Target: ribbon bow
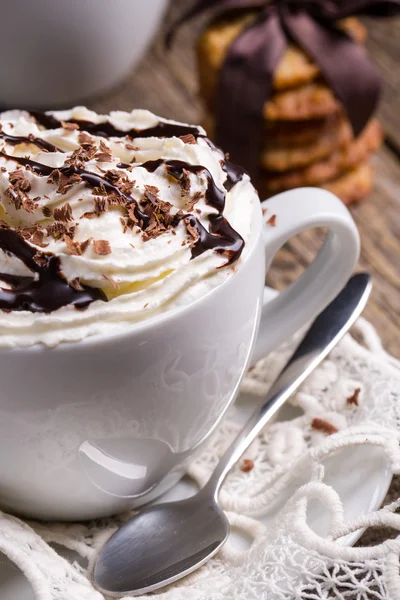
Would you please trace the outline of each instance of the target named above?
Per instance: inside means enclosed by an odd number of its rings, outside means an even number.
[[[185,22],[210,8],[215,8],[217,15],[236,9],[259,9],[256,21],[239,35],[230,47],[221,70],[216,100],[215,138],[218,145],[229,151],[233,160],[247,168],[251,174],[256,174],[263,140],[263,105],[272,93],[274,72],[290,40],[300,46],[319,67],[325,79],[345,108],[355,136],[360,133],[377,107],[381,88],[381,80],[373,64],[362,46],[354,41],[336,25],[336,21],[350,16],[363,15],[380,17],[391,16],[400,12],[400,0],[197,0],[170,28],[167,34],[167,46],[171,44],[177,28]]]

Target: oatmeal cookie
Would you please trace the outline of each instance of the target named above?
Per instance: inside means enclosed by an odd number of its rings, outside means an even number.
[[[382,130],[378,121],[372,120],[363,131],[360,136],[341,149],[335,152],[327,158],[303,168],[294,169],[285,173],[273,172],[264,171],[264,186],[267,191],[271,193],[276,193],[283,190],[298,187],[312,185],[319,185],[332,180],[340,176],[342,172],[353,168],[365,161],[370,154],[378,149],[382,142]]]
[[[370,193],[373,187],[374,177],[374,172],[373,167],[366,161],[355,168],[345,173],[338,178],[321,186],[339,197],[344,203],[348,205],[352,203],[361,201]]]

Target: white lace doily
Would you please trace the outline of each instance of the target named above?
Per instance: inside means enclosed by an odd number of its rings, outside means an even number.
[[[221,492],[220,501],[232,523],[255,540],[248,550],[238,551],[227,545],[200,570],[157,594],[158,600],[292,600],[353,599],[400,600],[400,539],[391,539],[371,547],[346,547],[337,542],[339,538],[361,528],[385,526],[400,530],[400,500],[375,512],[345,523],[342,502],[336,492],[324,482],[323,461],[339,448],[367,444],[382,447],[395,473],[400,473],[400,363],[385,352],[375,331],[367,321],[360,319],[354,329],[363,337],[365,346],[359,345],[349,333],[292,400],[302,411],[298,418],[269,425],[247,453],[247,465],[253,467],[248,473],[237,467],[228,478]],[[104,596],[95,590],[90,581],[90,574],[97,551],[104,542],[129,515],[85,524],[49,524],[26,522],[0,512],[0,550],[22,570],[33,588],[36,600],[105,600]],[[243,384],[243,391],[262,396],[290,353],[292,342],[270,355],[249,372]],[[238,427],[232,419],[234,408],[214,441],[187,473],[200,485],[204,484],[216,462]],[[298,471],[306,463],[311,466],[309,482],[298,489],[267,528],[256,520],[295,478]],[[322,501],[331,516],[329,536],[323,538],[314,533],[307,524],[307,505],[313,498]],[[77,563],[71,564],[51,547],[53,542],[76,552],[88,562],[86,568]]]

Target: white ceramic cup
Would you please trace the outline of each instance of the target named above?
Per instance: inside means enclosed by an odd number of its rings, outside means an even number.
[[[66,0],[0,0],[1,15],[2,57],[0,64],[0,106],[5,107],[43,107],[70,106],[114,86],[122,80],[140,58],[153,35],[162,16],[167,0]]]
[[[55,348],[36,346],[26,349],[0,350],[0,504],[3,509],[34,518],[78,520],[111,515],[144,503],[163,492],[181,477],[188,462],[210,437],[234,398],[249,361],[263,356],[321,311],[345,284],[359,257],[359,239],[356,227],[346,207],[330,193],[322,190],[307,188],[281,194],[256,207],[248,251],[235,273],[222,284],[191,304],[127,327],[125,334],[88,338],[79,343],[61,344]],[[263,307],[264,275],[276,252],[289,238],[306,229],[323,226],[329,229],[325,244],[312,264],[293,285]],[[267,217],[276,214],[276,227],[263,225],[262,206],[268,209]]]

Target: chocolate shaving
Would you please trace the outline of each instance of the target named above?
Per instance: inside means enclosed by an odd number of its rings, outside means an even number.
[[[39,252],[33,256],[33,260],[38,266],[42,267],[46,266],[47,262],[47,258],[44,256]]]
[[[80,132],[78,136],[78,140],[81,145],[92,145],[93,143],[93,139],[91,136],[84,132]]]
[[[68,254],[79,256],[83,254],[90,244],[93,238],[88,239],[83,242],[75,241],[75,242],[66,234],[63,239],[67,247]]]
[[[4,191],[5,196],[9,199],[11,203],[13,203],[16,209],[16,210],[20,210],[22,206],[22,203],[25,197],[23,193],[14,191],[11,186]]]
[[[193,195],[194,196],[186,201],[186,205],[190,211],[193,211],[194,207],[197,203],[203,196],[203,194],[199,191],[198,191]]]
[[[57,221],[65,222],[69,222],[73,220],[72,209],[70,204],[69,203],[65,203],[62,207],[54,209],[54,219]]]
[[[48,246],[49,244],[44,243],[43,240],[44,236],[44,232],[39,230],[37,230],[33,235],[30,240],[31,243],[35,245],[43,248]]]
[[[16,229],[16,232],[22,237],[26,240],[30,240],[30,239],[38,229],[38,226],[35,225],[35,226],[19,228]],[[2,222],[0,226],[3,226]],[[7,228],[9,228],[8,226],[7,224]]]
[[[111,249],[110,244],[107,240],[94,240],[93,243],[94,252],[99,255],[107,255],[111,253]]]
[[[185,221],[186,228],[189,234],[190,234],[194,241],[195,242],[199,239],[200,235],[198,229],[193,225],[191,223],[189,218],[186,218]]]
[[[23,209],[30,214],[34,213],[37,207],[37,202],[40,198],[31,199],[27,194],[31,189],[31,185],[29,181],[26,177],[25,172],[20,168],[9,173],[10,187],[5,190],[5,194],[14,205],[17,210]]]
[[[82,177],[77,173],[67,174],[63,172],[58,169],[54,169],[47,179],[47,183],[53,183],[57,185],[57,192],[63,195],[72,187],[82,181]]]
[[[120,180],[123,175],[123,173],[122,172],[115,169],[110,169],[112,170],[107,170],[105,173],[105,179],[106,179],[111,183],[115,185]]]
[[[246,473],[251,471],[254,467],[254,461],[251,459],[242,459],[240,467],[241,471]]]
[[[135,185],[135,181],[131,181],[127,178],[126,180],[117,184],[118,189],[125,195],[130,195]]]
[[[266,224],[270,226],[275,227],[276,225],[277,216],[275,214],[271,216],[266,223]]]
[[[31,188],[31,185],[29,181],[26,177],[25,173],[22,169],[18,169],[9,173],[9,181],[13,186],[16,191],[28,192]]]
[[[181,196],[184,197],[188,195],[190,191],[190,176],[189,171],[184,168],[182,170],[182,174],[179,180],[179,181],[181,185]]]
[[[81,247],[82,254],[83,253],[84,253],[92,241],[93,237],[92,239],[91,237],[86,240],[80,243]]]
[[[154,203],[158,200],[159,190],[159,188],[155,186],[149,185],[145,185],[144,187],[145,189],[144,196]]]
[[[352,405],[359,406],[359,397],[361,390],[359,387],[354,390],[353,394],[346,399],[346,403],[349,405]]]
[[[107,196],[107,190],[103,182],[100,182],[98,186],[93,187],[93,194],[96,195],[103,196]]]
[[[25,197],[22,201],[22,208],[27,212],[31,214],[33,214],[37,208],[39,203],[35,202],[35,200],[41,199],[39,198],[32,199],[28,197]]]
[[[103,140],[100,140],[100,151],[98,151],[95,155],[96,161],[99,162],[111,162],[112,160],[112,154],[111,149],[107,146]]]
[[[161,215],[169,217],[170,215],[172,221],[173,218],[172,215],[169,214],[172,207],[172,204],[166,201],[158,200],[157,200],[155,204],[155,209],[157,213],[161,213]]]
[[[333,424],[332,424],[320,418],[316,417],[317,418],[313,418],[311,425],[312,429],[327,434],[327,435],[331,435],[339,431],[338,430]]]
[[[81,147],[73,152],[69,158],[65,162],[65,167],[68,166],[82,168],[85,162],[93,159],[97,152],[97,148],[94,144],[86,143],[81,145]]]
[[[71,131],[80,129],[79,128],[79,127],[76,123],[68,122],[61,120],[61,125],[63,129]]]
[[[96,197],[94,200],[94,211],[96,215],[99,215],[104,212],[108,211],[108,201],[106,197]]]
[[[184,135],[178,137],[186,144],[195,144],[197,143],[196,139],[191,133]]]
[[[64,235],[63,237],[63,241],[65,242],[67,249],[68,254],[76,256],[78,256],[82,255],[82,250],[80,242],[76,241],[75,243],[68,235]]]
[[[80,218],[82,219],[83,218],[91,219],[95,218],[99,216],[99,213],[97,213],[93,211],[88,211],[84,213],[83,213]]]
[[[122,226],[123,232],[123,234],[125,234],[128,228],[126,220],[122,217],[120,217],[120,221]]]
[[[127,150],[136,151],[140,150],[140,148],[129,143],[125,144],[125,146]]]
[[[42,212],[45,217],[48,218],[52,216],[52,209],[50,207],[46,206],[45,205],[42,209]]]
[[[71,287],[77,291],[83,291],[84,289],[80,282],[79,278],[77,277],[70,281],[69,284]]]
[[[59,222],[54,222],[54,223],[47,227],[47,234],[57,240],[58,239],[65,235],[69,235],[70,238],[71,236],[67,227],[63,223]]]

